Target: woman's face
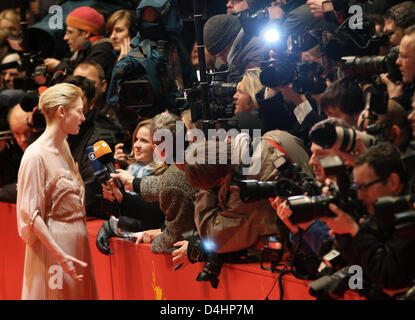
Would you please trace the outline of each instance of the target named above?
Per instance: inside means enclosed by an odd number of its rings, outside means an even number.
[[[136,140],[133,147],[134,151],[135,160],[138,162],[142,162],[142,163],[146,164],[150,163],[153,159],[153,150],[151,136],[148,126],[144,126],[144,127],[139,128],[136,135]]]
[[[69,107],[65,112],[65,116],[63,122],[63,130],[68,134],[77,135],[79,132],[81,124],[85,121],[85,117],[83,111],[83,103],[81,97],[78,97]]]
[[[13,22],[7,19],[4,18],[0,20],[0,28],[5,28],[9,29],[10,33],[14,35],[18,35],[19,34],[19,30]]]
[[[129,37],[129,32],[128,28],[126,24],[126,19],[122,19],[117,21],[114,25],[110,38],[112,45],[115,51],[120,51],[121,49],[121,44],[124,40],[125,39]]]
[[[237,114],[243,111],[249,111],[255,108],[256,107],[248,93],[246,89],[246,86],[243,79],[237,86],[237,90],[233,98],[235,102],[235,109],[234,113]]]

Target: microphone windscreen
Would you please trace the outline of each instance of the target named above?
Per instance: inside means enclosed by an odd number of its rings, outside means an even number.
[[[87,146],[86,148],[86,152],[90,161],[90,163],[93,169],[94,175],[98,180],[101,184],[102,183],[110,179],[110,177],[107,168],[97,159],[95,154],[93,150],[93,146]]]
[[[93,144],[93,150],[96,157],[101,163],[105,165],[105,164],[113,162],[113,156],[112,151],[110,147],[104,140],[101,140]]]
[[[34,108],[38,105],[39,98],[36,92],[30,91],[23,95],[19,103],[22,109],[26,112],[32,112]]]

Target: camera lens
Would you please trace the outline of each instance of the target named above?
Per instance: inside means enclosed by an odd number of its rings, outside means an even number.
[[[328,123],[326,124],[311,131],[310,130],[310,135],[311,141],[319,145],[324,149],[329,149],[333,147],[336,142],[337,138],[337,135],[335,126],[331,124]]]
[[[300,196],[295,196],[293,197],[289,197],[288,200],[289,205],[292,211],[290,218],[291,223],[296,224],[310,221],[316,218],[324,216],[331,216],[330,212],[328,208],[329,203],[333,202],[334,198],[333,196],[318,196],[314,197]]]

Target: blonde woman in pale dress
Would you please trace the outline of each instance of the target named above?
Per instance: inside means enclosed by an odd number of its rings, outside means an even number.
[[[78,134],[81,124],[85,119],[83,113],[82,90],[73,84],[62,83],[47,89],[40,97],[39,106],[46,119],[47,126],[43,134],[27,148],[23,156],[18,176],[17,217],[19,234],[26,243],[26,251],[22,295],[22,299],[80,299],[97,299],[97,290],[85,220],[84,185],[77,166],[72,157],[66,138],[68,134]]]

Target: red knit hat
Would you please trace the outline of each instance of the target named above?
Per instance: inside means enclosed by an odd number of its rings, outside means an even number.
[[[89,7],[84,6],[76,9],[71,12],[67,17],[66,22],[67,26],[70,26],[85,31],[90,32],[95,35],[99,35],[103,32],[105,25],[105,20],[102,14],[101,14],[94,9]]]

